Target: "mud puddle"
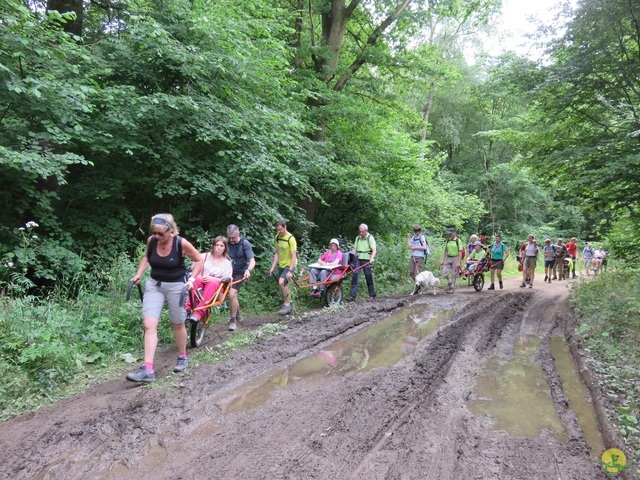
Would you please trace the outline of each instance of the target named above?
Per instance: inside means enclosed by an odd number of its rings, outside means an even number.
[[[546,429],[559,441],[566,442],[567,438],[548,390],[542,368],[531,360],[540,343],[541,338],[522,335],[515,345],[513,358],[507,361],[493,356],[488,362],[475,387],[475,399],[468,404],[472,412],[479,415],[488,415],[494,420],[496,429],[507,431],[511,435],[527,437],[539,436]]]
[[[551,342],[551,353],[555,360],[555,367],[562,380],[562,387],[564,395],[569,399],[569,408],[573,410],[578,416],[578,422],[583,431],[585,440],[590,447],[592,458],[599,458],[606,448],[598,427],[595,410],[593,405],[589,399],[586,388],[580,380],[579,374],[575,363],[571,355],[567,344],[563,338],[558,336],[553,336]]]
[[[242,385],[229,400],[218,405],[225,411],[231,413],[246,412],[266,403],[275,389],[286,387],[303,380],[321,382],[325,376],[338,376],[353,372],[363,373],[379,367],[390,367],[406,356],[412,353],[424,338],[433,332],[454,315],[457,309],[439,309],[430,313],[428,304],[417,304],[398,311],[377,323],[372,324],[329,344],[278,372],[256,386]]]

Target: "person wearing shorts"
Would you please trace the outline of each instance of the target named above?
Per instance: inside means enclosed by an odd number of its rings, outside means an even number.
[[[250,242],[240,235],[239,226],[232,224],[227,227],[228,247],[228,254],[233,266],[232,283],[229,293],[229,304],[230,318],[228,324],[228,329],[232,331],[236,330],[237,324],[242,318],[239,307],[238,293],[243,283],[250,278],[252,272],[256,265],[255,258]]]
[[[589,276],[595,252],[593,248],[591,243],[587,243],[582,253],[582,258],[585,269],[586,275]]]
[[[186,311],[180,304],[180,296],[185,285],[191,289],[202,267],[202,259],[200,254],[190,242],[178,236],[179,230],[171,214],[157,214],[152,217],[150,227],[151,236],[147,240],[147,254],[141,259],[138,269],[131,282],[138,284],[143,273],[150,265],[151,269],[150,278],[146,281],[143,299],[144,362],[138,371],[126,375],[127,380],[134,382],[151,382],[155,380],[153,364],[158,340],[157,328],[165,300],[168,305],[179,357],[173,372],[183,372],[188,366],[186,351],[186,330],[184,326]],[[184,262],[184,255],[188,256],[195,264],[190,277],[185,284],[184,279],[187,271]]]
[[[556,251],[555,247],[551,243],[551,239],[547,238],[544,242],[543,252],[544,260],[544,268],[545,274],[544,281],[550,283],[551,283],[553,273],[556,260]]]
[[[448,284],[447,293],[453,293],[454,291],[456,279],[459,275],[460,265],[460,261],[462,260],[464,251],[464,246],[461,241],[456,237],[456,228],[451,228],[448,230],[449,238],[445,244],[443,256],[439,266],[442,268],[442,276],[446,279]]]
[[[533,234],[528,234],[528,241],[523,246],[524,259],[523,270],[523,280],[520,286],[522,288],[526,287],[527,277],[529,280],[529,288],[533,288],[534,277],[538,253],[538,247]]]
[[[489,249],[489,252],[491,260],[491,283],[488,290],[495,290],[494,280],[496,273],[497,275],[500,289],[503,289],[502,272],[507,256],[508,258],[509,251],[506,245],[501,240],[501,236],[496,234],[494,243],[492,243]]]
[[[291,313],[289,279],[292,278],[297,261],[297,243],[292,234],[287,231],[287,226],[285,220],[279,220],[276,224],[276,228],[277,232],[275,241],[276,247],[271,267],[268,273],[272,275],[277,266],[278,269],[278,281],[283,298],[283,305],[277,313],[281,315],[287,315]]]

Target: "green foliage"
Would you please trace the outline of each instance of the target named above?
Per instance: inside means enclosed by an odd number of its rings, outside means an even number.
[[[571,301],[579,321],[577,333],[585,347],[611,398],[618,407],[617,418],[620,431],[636,449],[640,448],[640,437],[637,425],[637,419],[640,412],[640,371],[638,367],[640,360],[640,300],[638,294],[640,284],[638,267],[634,264],[618,264],[616,269],[597,276],[592,281],[578,284],[572,291]]]

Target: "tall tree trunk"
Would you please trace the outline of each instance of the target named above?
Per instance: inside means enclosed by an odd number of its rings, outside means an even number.
[[[424,127],[421,136],[421,142],[424,142],[426,139],[428,125],[430,113],[432,106],[434,98],[434,82],[432,82],[430,86],[430,90],[427,101],[424,108],[423,115],[423,119]]]
[[[82,36],[83,14],[83,4],[82,0],[47,0],[47,10],[55,10],[62,14],[64,13],[73,12],[76,14],[76,19],[72,21],[67,21],[63,26],[64,31],[78,36]]]

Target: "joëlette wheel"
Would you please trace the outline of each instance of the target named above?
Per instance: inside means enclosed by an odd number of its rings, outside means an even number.
[[[480,291],[483,289],[484,283],[484,275],[481,273],[475,275],[473,280],[473,284],[475,291]]]
[[[341,302],[343,294],[342,289],[342,285],[338,283],[332,284],[327,286],[325,290],[325,301],[327,306],[337,305]]]
[[[202,320],[197,323],[193,323],[189,325],[190,340],[190,344],[192,348],[196,348],[200,346],[203,342],[206,330],[206,326]]]

